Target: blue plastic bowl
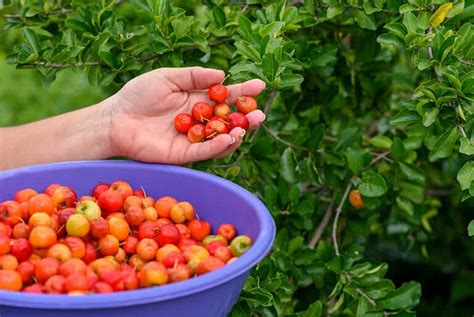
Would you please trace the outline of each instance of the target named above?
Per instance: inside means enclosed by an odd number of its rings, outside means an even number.
[[[275,231],[274,221],[264,204],[248,191],[229,181],[212,175],[186,168],[124,161],[83,161],[41,165],[17,169],[0,173],[0,201],[11,199],[16,191],[28,187],[40,191],[53,182],[73,187],[79,195],[89,195],[92,188],[99,182],[112,182],[118,180],[126,180],[135,188],[142,186],[147,190],[147,194],[155,198],[166,195],[189,201],[194,205],[199,216],[211,223],[214,228],[223,223],[231,223],[235,225],[239,233],[249,235],[254,241],[253,247],[235,262],[213,272],[182,282],[144,289],[107,294],[80,296],[27,294],[18,292],[0,291],[0,317],[32,317],[115,316],[134,316],[138,317],[153,316],[201,316],[205,317],[226,316],[236,302],[251,268],[266,256],[270,250],[274,239]]]

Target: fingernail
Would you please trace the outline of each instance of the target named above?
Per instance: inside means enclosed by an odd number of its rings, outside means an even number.
[[[246,132],[246,130],[242,130],[244,131],[241,133],[241,138],[243,138],[245,136]]]
[[[235,138],[231,136],[231,139],[230,144],[234,144],[236,142]]]
[[[266,116],[264,112],[263,114],[263,117],[261,121],[259,122],[262,122],[266,120]]]

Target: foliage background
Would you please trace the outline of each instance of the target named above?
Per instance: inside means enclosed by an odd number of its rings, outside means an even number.
[[[171,1],[135,1],[117,3],[104,1],[21,1],[0,10],[4,27],[0,34],[0,127],[29,122],[92,104],[116,90],[128,79],[154,67],[165,66],[201,65],[223,69],[231,74],[229,82],[258,77],[267,81],[268,88],[259,101],[268,114],[267,124],[256,134],[250,136],[240,151],[229,159],[196,164],[192,166],[233,180],[257,194],[271,210],[279,229],[274,251],[252,274],[232,315],[239,316],[309,316],[327,315],[338,316],[412,316],[416,310],[418,316],[471,316],[474,311],[474,249],[466,230],[472,217],[473,172],[462,179],[463,191],[456,179],[461,166],[472,161],[473,119],[473,40],[465,25],[474,20],[474,1],[456,2],[445,20],[438,9],[448,1],[336,1]],[[367,208],[355,211],[343,198],[349,184],[362,190]],[[336,256],[332,228],[337,208],[341,211],[336,232],[341,256]],[[7,55],[9,63],[38,68],[18,70],[6,63]],[[313,237],[320,226],[322,230],[316,249]]]

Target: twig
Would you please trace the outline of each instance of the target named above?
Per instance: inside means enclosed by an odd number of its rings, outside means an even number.
[[[332,216],[335,197],[333,197],[330,202],[325,214],[321,222],[315,231],[308,245],[310,249],[314,249],[321,237],[323,232],[327,226]]]
[[[332,238],[335,250],[336,256],[340,256],[339,248],[337,240],[337,232],[338,220],[344,204],[346,201],[348,197],[350,190],[352,187],[352,177],[347,184],[344,194],[336,210],[336,214],[334,220],[332,228]]]
[[[307,147],[302,146],[291,143],[279,137],[278,135],[265,125],[263,125],[263,127],[268,134],[273,138],[279,142],[288,146],[289,147],[304,151],[311,152],[316,152],[316,151]]]
[[[427,196],[433,196],[442,197],[449,196],[452,194],[452,190],[446,189],[426,189],[424,193]]]
[[[359,294],[365,298],[366,298],[370,305],[374,308],[376,307],[376,302],[363,291],[362,289],[358,288],[356,290]]]
[[[374,165],[374,164],[383,159],[384,159],[390,162],[392,162],[394,161],[386,157],[390,154],[390,151],[386,151],[382,153],[381,153],[378,155],[371,161],[370,166]]]
[[[467,135],[465,131],[463,126],[461,124],[457,124],[457,126],[460,131],[461,135],[465,138],[467,138]]]
[[[432,46],[428,46],[428,55],[430,59],[433,59],[434,55],[433,54],[433,50]],[[428,30],[428,34],[432,33],[433,30],[434,29],[430,26]],[[429,40],[430,43],[433,41]]]

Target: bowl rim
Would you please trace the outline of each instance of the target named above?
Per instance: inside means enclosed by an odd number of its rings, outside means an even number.
[[[244,199],[252,206],[261,225],[261,229],[252,247],[236,261],[216,271],[181,282],[160,286],[107,294],[103,294],[80,296],[40,294],[30,294],[19,292],[0,290],[1,306],[10,306],[26,308],[47,309],[64,309],[68,310],[83,309],[100,309],[124,307],[161,302],[184,297],[216,287],[242,275],[248,274],[251,269],[269,253],[275,238],[275,224],[273,218],[265,205],[253,194],[239,185],[221,177],[186,167],[121,160],[87,160],[33,165],[0,172],[0,181],[12,177],[20,177],[30,173],[40,172],[46,172],[50,170],[69,169],[74,167],[133,168],[142,168],[146,170],[163,171],[181,174],[185,176],[196,177],[223,187]]]

